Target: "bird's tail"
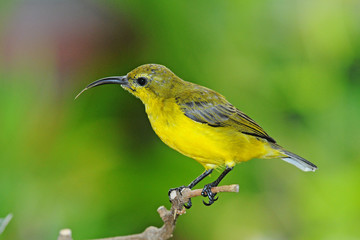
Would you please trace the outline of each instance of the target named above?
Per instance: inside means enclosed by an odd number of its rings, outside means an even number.
[[[314,172],[317,168],[317,166],[309,161],[295,154],[284,149],[276,144],[272,144],[272,147],[277,150],[284,155],[285,155],[285,157],[281,157],[281,159],[295,166],[304,171],[309,172],[307,171],[312,171]]]

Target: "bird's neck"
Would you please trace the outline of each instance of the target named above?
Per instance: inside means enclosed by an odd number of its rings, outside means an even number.
[[[175,110],[175,106],[176,104],[175,99],[171,98],[165,98],[167,99],[161,98],[154,98],[144,103],[146,112],[148,116],[151,123],[152,124],[160,119],[168,119],[170,120],[172,112],[173,111]]]

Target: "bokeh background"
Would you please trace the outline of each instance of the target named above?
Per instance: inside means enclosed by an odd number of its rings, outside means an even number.
[[[75,239],[100,238],[141,232],[149,225],[161,226],[162,222],[155,210],[161,205],[169,206],[167,192],[169,188],[187,184],[203,171],[201,165],[164,145],[152,131],[141,102],[114,84],[86,91],[76,102],[73,97],[87,84],[102,77],[125,74],[139,65],[146,63],[158,63],[166,65],[182,78],[214,89],[226,96],[229,101],[255,119],[280,144],[317,164],[320,169],[315,173],[305,173],[280,160],[254,160],[239,165],[224,180],[224,184],[240,183],[240,192],[236,194],[223,193],[212,207],[203,206],[201,197],[193,200],[193,208],[179,218],[174,239],[248,239],[253,240],[286,239],[360,239],[360,139],[360,2],[356,0],[315,0],[211,1],[126,0],[122,1],[58,0],[33,0],[19,1],[1,0],[0,5],[0,218],[12,212],[14,217],[1,237],[5,239],[56,239],[61,228],[71,228]],[[215,173],[201,185],[214,180],[219,173]]]

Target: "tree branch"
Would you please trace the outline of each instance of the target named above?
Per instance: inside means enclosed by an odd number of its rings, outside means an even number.
[[[184,208],[184,204],[186,204],[190,198],[201,196],[202,189],[192,190],[188,188],[183,188],[181,194],[177,188],[170,192],[169,198],[172,205],[170,210],[167,210],[164,206],[160,206],[157,210],[160,216],[164,223],[162,227],[158,228],[153,226],[146,228],[144,232],[137,234],[125,236],[114,237],[97,239],[98,240],[153,240],[165,240],[171,238],[173,234],[178,216],[186,213],[186,209]],[[239,185],[234,184],[232,185],[220,186],[211,188],[213,193],[226,192],[239,192]],[[71,240],[71,230],[67,229],[70,233],[70,238],[61,238],[59,236],[58,240]],[[63,230],[59,232],[61,233]]]

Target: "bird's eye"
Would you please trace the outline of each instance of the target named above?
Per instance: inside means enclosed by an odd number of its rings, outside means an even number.
[[[136,82],[141,86],[145,86],[147,83],[147,79],[144,77],[140,77],[136,79]]]

